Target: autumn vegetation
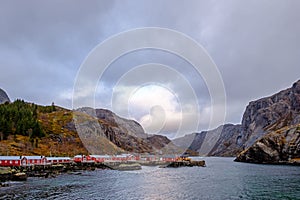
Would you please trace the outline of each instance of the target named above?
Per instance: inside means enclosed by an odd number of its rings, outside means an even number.
[[[34,155],[57,156],[72,156],[78,154],[83,154],[87,153],[80,139],[72,122],[73,118],[72,111],[58,107],[53,104],[49,106],[40,106],[33,103],[28,103],[21,100],[17,100],[12,103],[7,103],[0,105],[0,155]]]

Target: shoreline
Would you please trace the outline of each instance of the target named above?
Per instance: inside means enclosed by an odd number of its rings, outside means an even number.
[[[73,174],[80,173],[80,171],[93,171],[97,169],[103,169],[123,171],[141,170],[143,166],[159,166],[160,168],[164,168],[168,167],[172,168],[185,167],[191,167],[195,166],[200,167],[205,167],[206,165],[204,160],[198,161],[177,161],[173,162],[161,161],[141,161],[121,161],[94,163],[95,162],[78,163],[74,162],[65,164],[45,165],[20,166],[18,167],[0,167],[0,187],[5,187],[10,186],[5,182],[14,180],[15,181],[26,181],[27,177],[31,177],[54,178],[60,174]]]

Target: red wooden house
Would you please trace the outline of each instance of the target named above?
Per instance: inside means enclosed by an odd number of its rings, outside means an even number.
[[[128,159],[127,155],[125,154],[120,154],[122,155],[117,155],[113,156],[112,160],[117,161],[127,161]]]
[[[140,157],[141,160],[150,161],[158,161],[159,159],[159,157],[155,155],[142,155],[141,159]]]
[[[90,155],[91,159],[95,161],[97,163],[103,162],[107,161],[112,160],[113,157],[109,155]]]
[[[62,164],[71,163],[72,161],[73,160],[69,157],[46,157],[47,163],[48,164]]]
[[[27,161],[26,165],[39,165],[46,164],[47,162],[46,157],[44,156],[24,156],[27,160]]]
[[[96,162],[90,157],[92,156],[80,155],[76,155],[73,160],[75,161],[73,162],[80,163],[91,163]]]
[[[180,157],[173,155],[164,155],[161,159],[162,161],[169,162],[173,162],[178,161],[178,158]]]
[[[27,161],[26,157],[18,156],[0,156],[0,166],[6,167],[21,166],[26,165]]]

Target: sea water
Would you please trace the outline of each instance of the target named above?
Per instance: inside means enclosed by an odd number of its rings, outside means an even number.
[[[273,165],[264,165],[241,163],[233,162],[233,158],[216,158],[210,157],[205,159],[207,167],[157,168],[159,167],[145,167],[141,170],[135,171],[120,171],[106,170],[84,171],[79,174],[65,174],[59,175],[55,178],[30,178],[25,182],[14,182],[10,183],[10,187],[0,188],[0,199],[96,199],[109,199],[113,200],[120,199],[147,199],[151,200],[160,199],[180,200],[211,199],[300,199],[300,167],[295,166]]]

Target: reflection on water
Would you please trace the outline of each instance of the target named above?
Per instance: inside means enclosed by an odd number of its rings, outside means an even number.
[[[107,170],[99,170],[88,172],[84,172],[80,175],[70,175],[64,174],[52,179],[34,178],[29,178],[27,182],[21,183],[12,183],[12,186],[7,188],[0,188],[0,199],[114,199],[175,199],[262,199],[300,199],[300,168],[292,166],[258,165],[232,162],[233,158],[205,158],[207,166],[206,168],[199,167],[187,168],[170,168],[144,167],[139,171],[124,172]]]

